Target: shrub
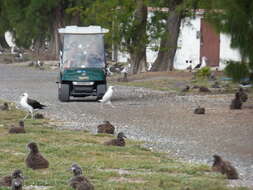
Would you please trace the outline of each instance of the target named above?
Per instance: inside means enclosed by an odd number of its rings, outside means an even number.
[[[249,70],[247,64],[239,62],[231,61],[227,61],[227,66],[226,66],[224,71],[227,76],[232,78],[233,82],[241,82],[245,80],[245,79],[249,77]]]
[[[210,67],[206,67],[208,66],[204,67],[200,69],[196,72],[196,77],[199,78],[204,78],[202,79],[207,78],[211,75],[211,71]]]

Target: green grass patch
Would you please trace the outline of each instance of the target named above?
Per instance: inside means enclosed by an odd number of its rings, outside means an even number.
[[[66,130],[60,130],[55,127],[50,126],[49,121],[45,119],[41,120],[25,120],[26,134],[8,134],[8,129],[11,124],[17,124],[20,119],[24,117],[25,113],[12,107],[11,111],[0,111],[0,169],[0,176],[8,175],[15,169],[22,169],[25,177],[25,186],[31,185],[44,186],[48,186],[52,190],[68,190],[72,189],[68,185],[68,180],[72,177],[72,173],[68,171],[72,163],[77,163],[83,168],[85,177],[86,175],[98,190],[148,190],[152,189],[157,190],[181,190],[187,188],[191,190],[228,190],[224,177],[218,174],[211,172],[209,166],[183,163],[168,157],[168,155],[161,153],[152,152],[140,146],[141,142],[130,141],[128,138],[126,147],[116,147],[104,146],[102,143],[114,137],[111,135],[93,135],[87,132]],[[40,151],[50,161],[50,168],[41,170],[33,170],[26,167],[24,161],[28,152],[26,145],[32,141],[38,143]],[[10,188],[0,188],[3,190]]]

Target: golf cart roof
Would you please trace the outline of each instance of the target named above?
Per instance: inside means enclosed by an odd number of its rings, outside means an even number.
[[[64,28],[60,28],[58,29],[59,33],[64,34],[102,34],[107,33],[110,31],[107,29],[103,28],[100,26],[91,26],[85,27],[71,26],[67,26]]]

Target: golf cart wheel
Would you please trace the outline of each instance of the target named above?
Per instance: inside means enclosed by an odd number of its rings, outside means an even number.
[[[70,88],[69,84],[60,84],[58,88],[58,97],[60,101],[64,102],[68,102],[69,100]]]
[[[98,101],[102,99],[104,97],[102,96],[97,96],[96,99],[96,101]]]
[[[97,85],[97,96],[96,100],[99,101],[97,100],[101,100],[104,95],[106,91],[106,84],[101,84]]]

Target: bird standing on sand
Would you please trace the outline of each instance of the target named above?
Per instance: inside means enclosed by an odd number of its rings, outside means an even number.
[[[236,170],[231,164],[229,161],[226,161],[222,159],[219,155],[215,155],[213,156],[214,158],[214,162],[212,166],[212,170],[218,172],[222,173],[220,174],[224,174],[226,175],[228,179],[239,179],[238,174]]]
[[[7,102],[4,102],[3,105],[0,105],[0,110],[5,111],[9,110],[9,106]]]
[[[111,99],[113,94],[113,90],[114,86],[109,86],[106,92],[102,98],[103,99],[99,100],[101,102],[101,106],[102,108],[104,104],[109,104],[113,107],[114,107],[111,102]]]
[[[35,170],[36,169],[41,169],[48,168],[49,166],[49,162],[43,157],[39,151],[37,144],[33,142],[32,142],[27,145],[27,146],[30,150],[30,152],[27,157],[25,161],[28,168],[31,168]]]
[[[76,164],[72,164],[71,169],[73,173],[74,176],[70,179],[69,184],[71,187],[77,190],[94,190],[94,186],[90,183],[88,179],[82,175],[82,171],[81,167]]]
[[[242,105],[242,101],[240,95],[239,91],[238,93],[237,91],[235,94],[235,97],[232,101],[230,105],[230,109],[241,109]]]
[[[18,126],[13,126],[9,129],[9,133],[25,133],[24,125],[24,121],[22,120],[19,121],[19,126],[17,127]]]
[[[97,133],[103,133],[114,134],[115,127],[108,121],[104,121],[104,123],[99,125],[97,128]]]
[[[124,138],[128,138],[123,134],[125,133],[122,132],[118,133],[117,138],[118,139],[113,139],[104,143],[104,145],[119,146],[125,146],[125,142]]]
[[[239,94],[242,101],[242,102],[246,102],[248,98],[248,96],[244,90],[243,88],[239,88]]]
[[[27,93],[23,93],[21,97],[20,103],[22,107],[28,111],[28,114],[24,117],[23,121],[24,120],[29,116],[30,113],[32,117],[33,120],[34,116],[34,110],[40,109],[44,109],[45,106],[46,108],[46,106],[42,104],[35,100],[28,98],[28,94]]]
[[[205,108],[203,107],[198,106],[194,111],[194,114],[205,114]]]
[[[187,85],[180,91],[183,92],[188,92],[190,90],[190,86],[188,85]]]

